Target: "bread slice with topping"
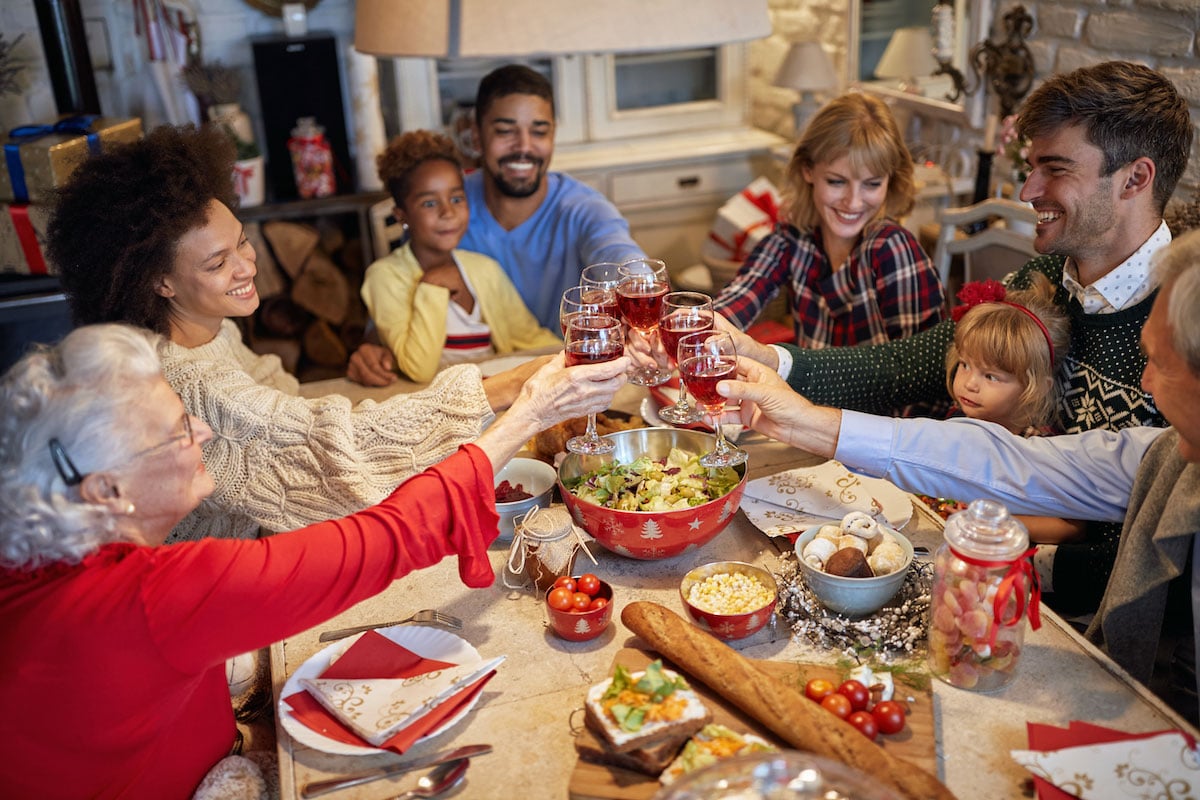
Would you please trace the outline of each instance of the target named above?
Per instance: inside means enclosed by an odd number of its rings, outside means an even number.
[[[615,666],[613,676],[589,689],[585,702],[586,718],[590,727],[599,734],[614,752],[624,753],[672,738],[685,738],[697,732],[711,721],[711,712],[697,693],[677,673],[663,668],[660,660],[655,660],[643,672],[631,673],[619,664]]]

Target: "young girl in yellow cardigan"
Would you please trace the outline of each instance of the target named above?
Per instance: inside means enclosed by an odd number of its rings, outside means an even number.
[[[377,159],[377,168],[395,203],[394,215],[408,233],[405,243],[367,268],[361,293],[383,343],[393,352],[399,369],[415,382],[426,382],[447,365],[486,358],[491,355],[562,344],[556,335],[538,324],[499,264],[487,255],[455,249],[467,229],[469,210],[455,145],[447,136],[427,131],[412,131],[394,138]]]

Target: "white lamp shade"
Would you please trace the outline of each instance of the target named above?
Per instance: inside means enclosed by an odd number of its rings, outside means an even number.
[[[379,56],[461,57],[527,56],[593,52],[628,52],[706,46],[760,38],[772,32],[766,0],[653,0],[472,0],[356,0],[355,48],[361,52]]]
[[[897,29],[892,36],[877,65],[875,71],[876,77],[907,79],[930,75],[937,71],[938,65],[933,54],[933,41],[928,27],[911,27]]]
[[[831,59],[819,42],[813,41],[792,43],[784,61],[775,75],[773,85],[803,91],[823,91],[835,88],[837,84],[837,79]]]

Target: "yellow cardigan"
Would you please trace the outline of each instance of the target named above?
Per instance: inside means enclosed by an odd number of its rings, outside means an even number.
[[[445,342],[449,291],[443,287],[420,282],[424,272],[407,243],[369,266],[360,292],[383,342],[395,355],[399,369],[415,382],[428,382],[436,374]],[[453,256],[475,292],[482,319],[490,328],[492,342],[497,354],[562,344],[558,336],[539,325],[498,263],[487,255],[456,249]]]

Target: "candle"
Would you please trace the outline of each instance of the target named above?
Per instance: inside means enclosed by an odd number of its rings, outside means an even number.
[[[952,6],[944,3],[940,3],[933,8],[933,25],[935,41],[934,54],[938,62],[947,63],[952,60],[954,48],[955,28],[954,10]]]
[[[983,148],[986,152],[995,152],[995,146],[998,123],[998,115],[994,113],[990,113],[986,119]]]

